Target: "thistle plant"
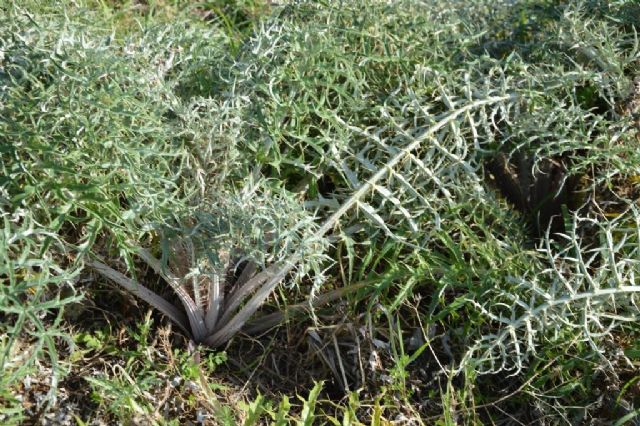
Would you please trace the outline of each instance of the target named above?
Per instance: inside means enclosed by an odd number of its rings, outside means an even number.
[[[514,375],[520,374],[530,357],[535,356],[541,341],[556,341],[567,338],[567,331],[577,334],[597,353],[601,351],[598,341],[624,323],[631,323],[638,320],[638,296],[640,289],[635,280],[638,273],[638,249],[640,216],[637,206],[629,206],[628,210],[611,220],[601,220],[573,215],[567,233],[559,237],[562,245],[561,249],[555,248],[548,238],[539,251],[547,257],[549,267],[536,276],[509,277],[514,287],[508,291],[497,289],[491,293],[491,304],[469,300],[495,327],[495,332],[481,336],[467,351],[460,365],[472,364],[479,373],[497,373],[505,370]],[[594,234],[586,238],[580,235],[579,229],[588,225]],[[588,242],[594,236],[600,245],[593,246]]]
[[[139,248],[136,254],[167,282],[176,293],[186,312],[187,318],[174,306],[144,286],[131,280],[101,262],[93,261],[88,264],[97,271],[155,307],[176,323],[196,341],[214,347],[225,343],[239,331],[276,287],[304,259],[308,264],[309,241],[304,241],[290,256],[269,266],[255,275],[256,263],[249,261],[235,282],[225,281],[224,273],[218,272],[203,281],[198,276],[180,275],[166,267],[147,250]],[[479,109],[510,100],[508,94],[470,102],[457,109],[451,104],[452,110],[434,118],[435,123],[420,134],[410,138],[407,145],[398,149],[384,146],[384,152],[391,157],[363,183],[357,189],[315,232],[315,238],[321,238],[333,230],[343,216],[357,208],[376,224],[391,233],[383,220],[365,200],[372,192],[383,195],[383,202],[391,203],[398,208],[408,222],[416,227],[409,213],[391,192],[380,184],[395,175],[401,183],[407,180],[395,171],[413,158],[414,162],[423,163],[413,155],[426,142],[433,142],[444,155],[461,162],[454,154],[439,146],[438,135],[444,136],[443,129],[455,126],[456,121],[464,120]],[[185,285],[190,277],[192,281],[190,294]],[[246,298],[246,303],[236,312]],[[229,295],[224,294],[233,287]],[[187,251],[194,252],[193,246]]]
[[[166,241],[163,253],[166,263],[157,258],[147,249],[136,248],[134,253],[166,282],[173,289],[181,303],[184,312],[144,286],[97,260],[90,261],[89,265],[98,272],[156,308],[173,321],[196,342],[214,347],[224,344],[235,335],[285,277],[293,278],[315,273],[319,280],[322,276],[322,266],[326,260],[322,247],[327,245],[312,217],[298,207],[298,203],[286,195],[278,196],[263,186],[264,181],[249,185],[237,197],[227,193],[226,201],[221,198],[216,210],[198,213],[198,219],[192,227],[183,229],[173,241]],[[305,264],[294,263],[301,257],[305,258]]]
[[[572,173],[579,173],[600,159],[598,152],[577,155],[588,143],[607,144],[616,125],[588,110],[575,95],[575,86],[615,81],[610,87],[600,87],[596,93],[611,104],[621,97],[620,71],[628,62],[603,68],[594,58],[584,58],[594,67],[582,66],[569,73],[534,68],[516,54],[502,62],[485,57],[464,66],[448,52],[437,52],[431,59],[412,64],[411,72],[390,75],[365,89],[368,76],[356,77],[358,55],[376,45],[366,32],[353,31],[349,43],[352,53],[320,29],[349,24],[352,14],[334,11],[332,24],[320,24],[311,43],[308,25],[301,17],[325,12],[324,6],[306,5],[289,15],[284,11],[277,20],[266,22],[250,43],[247,55],[240,58],[229,76],[234,98],[253,100],[243,107],[247,115],[242,144],[268,159],[276,170],[296,170],[307,184],[327,178],[340,185],[338,191],[309,199],[305,205],[316,212],[292,228],[301,229],[312,224],[316,238],[391,239],[411,250],[427,254],[434,250],[433,239],[448,231],[458,245],[471,236],[450,231],[463,219],[460,206],[473,201],[477,211],[491,211],[492,197],[484,182],[483,155],[497,148],[511,155],[525,150],[531,157],[530,168],[539,167],[539,159],[565,154],[573,158]],[[240,264],[230,256],[234,244],[216,249],[227,256],[205,280],[194,279],[188,269],[180,273],[142,249],[135,249],[136,255],[166,280],[179,297],[187,316],[145,288],[96,261],[90,265],[162,311],[197,341],[213,346],[223,344],[240,331],[279,284],[298,268],[319,272],[330,265],[307,267],[310,254],[327,261],[326,244],[318,244],[308,236],[265,262],[242,262],[244,270],[229,274]],[[505,368],[521,368],[529,353],[535,352],[536,339],[550,314],[555,321],[567,313],[557,307],[574,306],[572,297],[561,294],[566,285],[558,287],[550,271],[567,268],[569,253],[582,250],[576,228],[568,241],[574,241],[574,248],[556,250],[547,234],[547,252],[526,251],[518,254],[532,257],[528,267],[502,278],[502,283],[467,298],[465,304],[507,332],[483,334],[460,361],[460,367],[476,361],[493,365],[478,371],[497,372]],[[347,80],[325,86],[326,93],[317,99],[318,80],[305,77],[302,71],[319,67],[329,75],[339,71]],[[453,31],[454,16],[443,32],[460,46],[462,57],[472,48],[475,34]],[[295,113],[295,130],[270,120],[274,117],[291,119],[287,104],[289,95],[304,99]],[[372,97],[389,90],[386,100],[371,110],[355,108],[354,99]],[[611,294],[626,298],[628,288],[597,293],[572,290],[580,301]],[[495,244],[507,253],[519,250],[507,241],[508,235],[494,234]],[[324,129],[315,139],[297,137],[316,128]],[[524,305],[522,295],[546,294],[544,301],[532,299]],[[440,73],[436,65],[447,61],[456,70]],[[406,60],[384,64],[406,69]],[[565,19],[576,20],[575,12],[569,9]],[[527,314],[517,315],[521,306],[526,306]],[[530,330],[524,339],[519,327]],[[347,56],[353,68],[345,71]],[[385,18],[394,24],[396,19],[391,14]],[[361,121],[375,124],[361,127]],[[627,43],[620,35],[617,42]]]
[[[405,2],[397,14],[379,12],[385,5],[368,5],[370,16],[385,16],[374,23],[348,7],[306,4],[296,9],[287,9],[275,20],[264,24],[253,40],[251,52],[237,66],[236,95],[253,98],[252,137],[242,143],[269,159],[274,168],[295,169],[312,183],[325,178],[339,188],[306,202],[326,218],[318,229],[365,244],[390,239],[419,255],[436,271],[440,269],[440,256],[466,260],[471,269],[486,262],[490,269],[499,259],[509,259],[504,273],[487,272],[495,281],[472,282],[470,291],[459,282],[441,283],[439,294],[464,292],[455,300],[481,323],[495,323],[498,334],[479,328],[466,338],[470,348],[458,360],[459,371],[477,361],[478,372],[518,371],[543,342],[550,323],[557,324],[556,340],[564,329],[568,309],[576,309],[574,319],[590,315],[591,301],[604,310],[595,315],[634,318],[632,275],[616,277],[619,287],[602,292],[576,289],[572,276],[584,276],[598,257],[587,248],[593,241],[580,233],[589,228],[598,201],[585,195],[618,174],[637,173],[637,144],[630,118],[604,114],[595,108],[607,104],[611,110],[632,91],[638,56],[637,36],[632,27],[620,26],[620,22],[633,22],[633,8],[627,8],[611,21],[599,17],[599,23],[584,18],[585,3],[541,11],[544,20],[525,23],[520,34],[511,39],[512,54],[504,58],[472,55],[479,47],[494,45],[468,27],[461,31],[458,24],[468,18],[465,11],[431,4],[427,11],[414,12],[414,3]],[[553,189],[560,192],[572,177],[582,177],[596,167],[599,171],[592,181],[573,191],[562,216],[564,234],[555,236],[545,228],[538,243],[515,242],[521,238],[503,212],[498,189],[487,184],[486,159],[498,152],[527,156],[532,174],[541,173],[543,161],[562,158],[568,170]],[[388,41],[381,64],[370,58],[382,39],[387,35],[378,25],[396,28],[399,19],[412,28],[411,35]],[[438,34],[440,45],[456,45],[456,52],[426,49],[433,34]],[[456,312],[434,300],[430,316],[440,318]],[[473,17],[479,28],[502,17],[489,12]],[[624,309],[614,314],[611,306],[596,301],[608,296]],[[488,254],[468,247],[471,241],[488,246]],[[355,28],[347,34],[334,36],[335,27]],[[592,5],[603,17],[614,9]],[[574,262],[576,252],[590,253],[590,257]],[[381,100],[372,108],[360,107],[371,99]],[[436,16],[447,15],[447,22],[438,27]],[[621,257],[633,263],[636,255],[629,252]],[[584,338],[597,345],[586,327]],[[531,43],[530,32],[535,30],[536,44]],[[550,62],[538,66],[542,55]],[[531,250],[537,244],[543,244],[544,250]],[[512,13],[507,5],[499,13]],[[633,199],[622,203],[631,209]],[[446,63],[447,73],[438,71]]]

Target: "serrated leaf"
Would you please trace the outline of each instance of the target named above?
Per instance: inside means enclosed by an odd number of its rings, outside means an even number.
[[[410,227],[413,232],[418,232],[418,226],[413,220],[410,214],[403,206],[400,200],[393,195],[387,188],[377,185],[373,185],[374,189],[378,192],[387,200],[388,200],[400,211],[407,221]]]
[[[383,219],[375,210],[371,205],[358,201],[357,204],[358,208],[372,221],[379,227],[383,229],[386,234],[393,238],[397,238],[393,233],[387,226]]]

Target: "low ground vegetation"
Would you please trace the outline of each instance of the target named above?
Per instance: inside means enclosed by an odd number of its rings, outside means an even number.
[[[289,424],[635,424],[640,417],[640,329],[637,323],[640,264],[640,75],[639,4],[634,0],[499,1],[211,1],[196,4],[178,1],[0,2],[0,402],[2,424]]]

